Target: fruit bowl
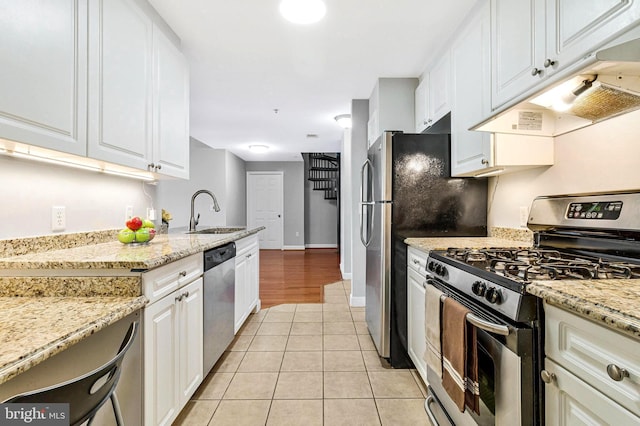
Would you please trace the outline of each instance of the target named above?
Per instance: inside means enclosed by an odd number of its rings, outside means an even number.
[[[117,237],[121,243],[129,245],[136,245],[147,244],[154,238],[156,233],[153,222],[146,219],[144,221],[138,217],[134,217],[126,222],[127,227],[119,231]]]

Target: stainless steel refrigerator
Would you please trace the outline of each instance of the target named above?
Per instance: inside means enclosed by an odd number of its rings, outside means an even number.
[[[360,235],[362,243],[366,246],[366,300],[365,317],[369,331],[380,356],[388,359],[393,368],[410,368],[412,364],[407,353],[407,313],[406,246],[403,239],[416,237],[487,236],[487,183],[485,179],[450,178],[450,136],[446,134],[407,134],[399,132],[386,132],[369,147],[367,159],[361,169]]]

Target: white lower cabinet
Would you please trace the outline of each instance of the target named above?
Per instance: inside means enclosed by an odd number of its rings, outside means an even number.
[[[234,333],[239,330],[253,310],[257,311],[260,309],[259,290],[259,252],[258,237],[256,234],[236,241],[235,280],[235,300]]]
[[[203,281],[201,274],[196,279],[182,286],[178,285],[176,290],[145,307],[144,316],[144,425],[170,425],[201,383],[203,379]],[[179,271],[171,264],[166,266],[169,270],[168,276],[175,276],[176,281],[186,276],[185,271]],[[187,259],[174,263],[188,264]]]
[[[422,379],[426,384],[426,362],[424,359],[424,354],[426,349],[425,326],[425,301],[426,267],[427,253],[423,252],[412,247],[408,247],[407,284],[407,327],[408,353]]]
[[[559,308],[545,304],[545,368],[541,374],[545,384],[546,425],[574,425],[578,424],[601,425],[623,425],[640,424],[640,359],[638,355],[639,341],[596,323]]]

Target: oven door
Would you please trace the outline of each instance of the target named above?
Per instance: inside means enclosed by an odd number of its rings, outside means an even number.
[[[427,379],[430,399],[425,402],[425,408],[435,424],[444,425],[452,424],[457,426],[470,425],[532,425],[540,422],[535,414],[536,400],[534,378],[533,356],[535,343],[532,329],[515,327],[493,317],[490,322],[509,330],[507,336],[488,331],[476,325],[477,335],[477,345],[480,398],[480,415],[468,411],[460,412],[442,386],[440,378],[431,369],[427,367]]]

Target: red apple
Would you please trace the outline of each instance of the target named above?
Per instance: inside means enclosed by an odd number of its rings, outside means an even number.
[[[143,223],[142,219],[140,217],[134,216],[126,222],[126,226],[130,229],[134,231],[135,231],[141,228]]]

